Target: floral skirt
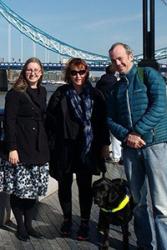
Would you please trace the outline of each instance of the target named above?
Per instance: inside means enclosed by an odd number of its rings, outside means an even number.
[[[41,166],[36,165],[26,166],[21,164],[14,166],[9,163],[9,162],[1,160],[0,167],[0,191],[4,191],[10,194],[15,194],[17,197],[22,198],[35,199],[39,196],[43,196],[46,195],[48,185],[49,175],[49,164],[47,163]]]

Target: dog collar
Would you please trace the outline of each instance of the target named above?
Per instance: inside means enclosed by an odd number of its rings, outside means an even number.
[[[110,212],[114,213],[121,210],[128,204],[130,199],[128,195],[125,196],[125,197],[116,208],[111,209],[113,210],[108,210],[104,208],[101,208],[102,211],[106,212]]]

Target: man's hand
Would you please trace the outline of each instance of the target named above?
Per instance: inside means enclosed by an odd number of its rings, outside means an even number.
[[[15,164],[19,163],[19,158],[17,150],[13,150],[9,152],[9,162],[13,165],[17,165]]]
[[[125,140],[126,143],[129,147],[137,149],[141,148],[145,145],[145,141],[142,139],[141,139],[140,135],[134,132],[133,132],[129,134],[128,135]]]

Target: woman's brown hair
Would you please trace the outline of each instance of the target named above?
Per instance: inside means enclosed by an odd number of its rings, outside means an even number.
[[[27,87],[29,86],[27,81],[26,78],[25,74],[27,67],[29,63],[36,63],[40,66],[42,75],[41,76],[39,80],[38,79],[38,84],[37,86],[39,87],[42,81],[43,76],[44,72],[43,67],[41,62],[38,58],[34,57],[32,57],[28,59],[25,63],[22,69],[18,79],[16,81],[13,86],[13,88],[17,91],[23,92],[26,91]]]
[[[71,70],[72,66],[74,66],[79,67],[84,66],[84,68],[86,71],[86,76],[85,81],[87,81],[89,77],[89,69],[87,64],[83,59],[79,58],[73,58],[69,60],[66,65],[64,72],[64,80],[65,82],[70,84],[71,82]]]

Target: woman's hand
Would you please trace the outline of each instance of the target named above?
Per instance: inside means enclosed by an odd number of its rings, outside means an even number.
[[[107,145],[105,145],[102,147],[101,156],[104,160],[105,159],[109,158],[110,155],[109,150],[109,146]]]
[[[9,162],[13,165],[17,165],[15,164],[19,163],[19,158],[17,150],[13,150],[9,152]]]

